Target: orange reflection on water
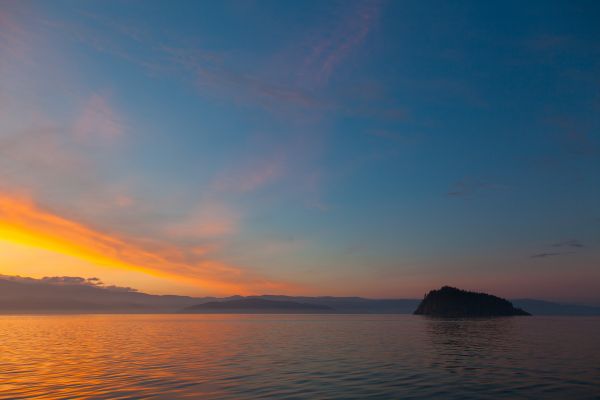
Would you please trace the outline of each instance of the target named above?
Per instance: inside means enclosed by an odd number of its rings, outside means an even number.
[[[547,317],[482,319],[468,321],[431,319],[407,315],[75,315],[71,316],[0,316],[0,398],[81,399],[200,398],[223,399],[260,398],[452,398],[503,397],[543,398],[550,392],[554,398],[592,398],[597,388],[597,368],[600,355],[596,340],[600,335],[600,318]]]

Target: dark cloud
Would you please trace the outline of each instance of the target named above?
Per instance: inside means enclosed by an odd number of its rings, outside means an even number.
[[[112,285],[108,285],[110,286],[103,286],[104,289],[116,292],[138,292],[138,290],[134,288],[128,287],[124,287]]]
[[[586,246],[579,241],[575,239],[571,239],[573,240],[569,240],[552,244],[551,247],[563,247],[582,248]]]
[[[577,239],[569,239],[571,240],[566,240],[549,245],[549,247],[555,248],[578,249],[586,246]],[[532,258],[543,258],[559,256],[564,255],[574,254],[577,252],[572,250],[573,251],[567,251],[545,252],[539,253],[529,256]]]
[[[129,287],[124,287],[113,285],[105,285],[102,280],[96,277],[86,278],[80,277],[64,276],[44,277],[39,279],[27,277],[4,275],[0,274],[0,279],[14,281],[23,283],[34,284],[66,285],[73,286],[90,286],[118,292],[137,292],[137,289]]]
[[[89,279],[80,277],[60,276],[53,277],[44,277],[39,280],[43,283],[46,283],[62,285],[87,285],[94,286],[103,284],[96,278],[91,278]]]
[[[558,256],[563,255],[574,254],[574,252],[549,252],[545,253],[540,253],[529,256],[532,258],[544,258]]]

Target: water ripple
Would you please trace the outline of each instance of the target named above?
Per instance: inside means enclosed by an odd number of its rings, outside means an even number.
[[[506,318],[482,320],[440,320],[409,316],[316,316],[146,315],[120,315],[112,316],[0,316],[0,399],[272,399],[382,399],[397,398],[416,399],[436,397],[453,399],[540,398],[563,398],[592,399],[600,396],[600,318]]]

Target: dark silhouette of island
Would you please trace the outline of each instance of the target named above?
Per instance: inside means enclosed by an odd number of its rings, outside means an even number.
[[[467,291],[447,286],[445,286],[438,290],[433,290],[428,293],[414,312],[415,315],[424,315],[438,317],[460,318],[469,317],[521,316],[528,316],[532,314],[515,307],[507,300],[488,294]]]
[[[0,275],[0,314],[41,314],[64,313],[126,313],[130,314],[151,313],[178,313],[188,307],[213,302],[224,302],[254,298],[282,302],[289,302],[328,307],[329,313],[346,314],[412,314],[421,301],[416,299],[372,299],[357,297],[341,297],[323,296],[317,297],[274,295],[215,297],[197,297],[170,295],[155,295],[142,293],[130,288],[107,286],[94,278],[85,279],[78,277],[50,277],[38,279],[15,276]],[[532,299],[511,300],[515,306],[526,310],[536,315],[600,315],[600,307],[575,304],[564,304]]]
[[[248,298],[224,301],[218,301],[205,303],[192,306],[186,308],[181,312],[188,313],[319,313],[334,312],[332,308],[324,305],[316,304],[302,303],[290,301],[277,301],[254,297]]]

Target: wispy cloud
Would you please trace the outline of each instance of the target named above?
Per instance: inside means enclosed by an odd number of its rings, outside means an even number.
[[[86,263],[183,282],[187,287],[196,286],[200,292],[241,293],[259,293],[265,291],[285,291],[293,285],[256,274],[252,266],[230,264],[220,250],[228,245],[228,240],[239,232],[243,213],[229,199],[244,193],[251,193],[278,181],[286,171],[286,152],[277,150],[260,158],[251,157],[217,174],[209,192],[201,197],[197,207],[190,207],[187,201],[161,201],[161,194],[151,199],[144,198],[131,183],[128,172],[106,162],[126,153],[119,153],[120,146],[94,146],[118,143],[135,126],[125,111],[116,106],[118,99],[110,90],[91,89],[66,73],[53,80],[46,79],[57,65],[38,66],[23,73],[11,63],[8,77],[17,84],[16,96],[0,99],[7,106],[0,109],[3,128],[0,134],[0,239],[73,257]],[[219,57],[206,52],[204,59],[194,57],[185,61],[176,60],[161,46],[149,43],[142,32],[126,38],[145,51],[128,53],[127,47],[94,29],[83,26],[46,21],[40,29],[55,29],[80,43],[150,70],[145,55],[156,59],[161,72],[184,71],[196,73],[202,68],[216,71],[215,85],[220,78],[235,91],[237,83],[247,90],[245,97],[256,97],[260,91],[266,103],[307,104],[312,100],[294,91],[244,73],[238,77],[222,64]],[[0,43],[0,65],[14,51],[21,51],[25,58],[37,53],[35,43],[30,42],[22,25],[15,23],[15,39],[8,43],[11,53]],[[61,87],[60,95],[65,95],[56,114],[52,105],[36,103],[38,80],[50,88]],[[70,54],[63,54],[62,49],[53,49],[57,58],[68,60]],[[8,41],[7,36],[0,35],[0,40]],[[165,198],[177,197],[164,193]]]
[[[583,243],[582,244],[579,240],[573,239],[569,240],[555,243],[550,246],[555,247],[568,247],[581,248],[585,247]]]
[[[197,84],[200,90],[210,89],[219,91],[229,97],[234,99],[238,102],[248,102],[259,103],[266,107],[272,109],[282,105],[292,105],[304,107],[313,107],[321,104],[317,100],[301,90],[288,86],[267,81],[247,73],[237,72],[223,68],[207,68],[199,66],[196,68]]]
[[[134,288],[114,285],[107,285],[103,281],[96,277],[92,277],[88,278],[72,276],[48,276],[37,279],[36,278],[17,276],[6,275],[0,274],[0,279],[35,285],[36,284],[47,284],[61,286],[90,286],[118,292],[137,292],[138,290]]]
[[[112,211],[129,209],[137,203],[128,184],[128,175],[125,170],[110,180],[106,175],[112,167],[103,161],[117,154],[118,149],[113,146],[122,136],[122,127],[114,124],[118,122],[103,114],[95,114],[96,106],[84,106],[83,110],[73,109],[74,119],[53,120],[42,110],[38,110],[32,106],[27,110],[20,109],[17,104],[11,104],[7,109],[8,114],[3,118],[3,129],[0,133],[0,192],[5,194],[25,192],[31,197],[45,204],[60,205],[74,213],[93,215],[105,214]],[[101,110],[107,105],[102,102]],[[100,148],[95,144],[104,144]],[[117,114],[111,110],[112,116]]]
[[[20,7],[3,7],[7,4],[2,4],[0,10],[0,68],[16,67],[19,66],[23,67],[31,63],[31,43],[33,40],[33,36],[24,26],[19,17],[19,13]],[[17,5],[14,1],[12,6]]]
[[[183,260],[180,255],[186,249],[176,249],[171,253],[180,256],[174,259],[166,252],[157,251],[149,244],[143,245],[135,240],[107,234],[41,209],[28,199],[0,196],[0,232],[2,240],[43,249],[77,258],[106,267],[140,272],[155,276],[178,280],[197,286],[200,290],[217,293],[254,293],[275,288],[285,289],[288,285],[262,278],[242,269],[209,257],[205,254],[187,254]]]
[[[247,161],[219,173],[212,185],[213,191],[217,193],[229,192],[236,193],[242,193],[251,192],[275,182],[284,175],[286,167],[286,158],[283,151],[275,151],[274,153],[258,160],[253,160]]]
[[[194,239],[216,239],[230,236],[238,232],[240,215],[230,207],[221,202],[210,202],[202,204],[190,213],[187,213],[183,221],[172,224],[167,227],[167,233],[172,236]]]
[[[593,132],[593,124],[589,118],[576,118],[566,115],[552,115],[551,117],[545,118],[543,122],[547,126],[560,148],[562,154],[566,154],[570,156],[574,156],[591,157],[600,155],[600,144],[595,141],[591,132]]]
[[[80,12],[80,22],[40,19],[42,25],[94,50],[136,65],[152,76],[168,76],[192,81],[201,97],[209,96],[219,100],[233,102],[237,105],[258,107],[287,117],[300,114],[302,118],[307,118],[307,110],[312,112],[310,118],[316,118],[314,110],[324,113],[333,111],[387,120],[405,120],[407,113],[404,107],[372,107],[357,109],[343,107],[323,90],[330,79],[363,44],[378,22],[384,3],[378,0],[359,2],[333,4],[330,17],[306,28],[307,33],[304,38],[292,42],[289,50],[273,49],[271,57],[266,57],[260,64],[248,63],[243,54],[227,51],[211,49],[194,38],[177,36],[167,33],[159,38],[151,36],[149,27],[130,21],[111,19],[88,12]]]
[[[79,116],[75,122],[73,128],[73,133],[78,140],[86,141],[109,140],[113,140],[124,134],[124,125],[122,119],[111,105],[106,96],[95,93],[88,98],[83,107]]]
[[[299,75],[301,82],[315,84],[322,84],[326,83],[340,64],[357,48],[363,43],[377,21],[382,7],[382,1],[367,1],[352,4],[344,3],[340,9],[335,12],[325,25],[319,27],[313,31],[307,45],[309,51],[304,60]]]
[[[576,252],[549,252],[545,253],[540,253],[534,254],[529,257],[533,258],[543,258],[559,256],[564,255],[574,254]]]
[[[138,66],[151,75],[162,76],[166,75],[177,77],[187,76],[197,86],[199,95],[232,100],[239,104],[252,104],[271,110],[279,110],[285,106],[302,107],[314,107],[322,103],[305,91],[289,82],[274,80],[267,71],[253,71],[247,68],[242,60],[223,52],[213,51],[196,44],[190,44],[190,39],[165,35],[159,39],[152,37],[144,28],[120,21],[110,20],[98,15],[87,13],[81,13],[82,20],[91,23],[77,23],[52,20],[43,20],[44,25],[65,35],[75,41],[88,46],[98,52],[104,53]]]
[[[576,239],[567,240],[551,244],[549,247],[560,249],[560,248],[569,249],[581,249],[585,247],[583,243]],[[530,257],[532,258],[543,258],[559,256],[566,255],[576,254],[577,251],[571,250],[569,251],[562,251],[544,252],[535,254]]]

